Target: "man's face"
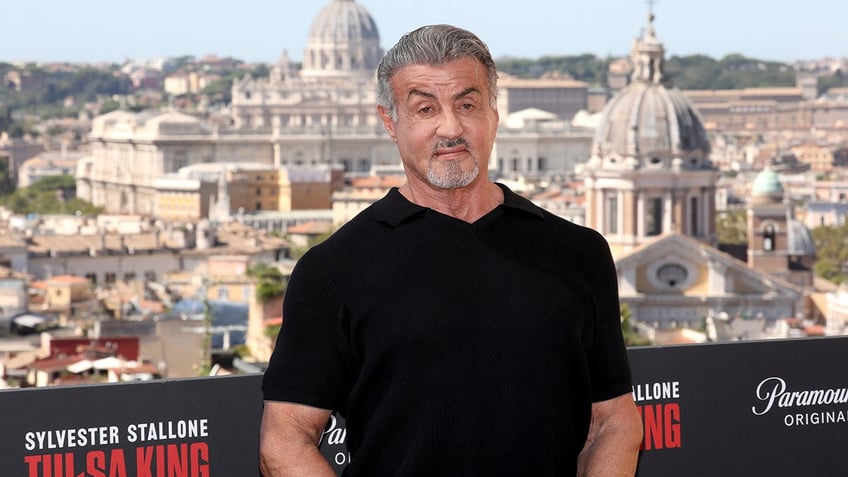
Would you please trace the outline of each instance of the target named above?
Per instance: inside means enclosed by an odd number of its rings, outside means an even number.
[[[485,175],[498,124],[498,113],[491,105],[485,67],[476,59],[468,58],[454,61],[441,66],[411,65],[399,70],[391,79],[397,107],[397,119],[393,122],[388,111],[378,108],[386,129],[397,144],[407,173],[408,181],[443,189],[464,187],[470,184],[480,175]]]

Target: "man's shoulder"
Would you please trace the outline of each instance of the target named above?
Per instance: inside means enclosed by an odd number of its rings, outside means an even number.
[[[338,251],[347,252],[354,250],[360,246],[378,239],[381,234],[389,229],[380,217],[384,210],[391,210],[396,200],[390,191],[387,195],[379,199],[362,210],[349,220],[343,224],[324,241],[310,249],[310,252],[319,252],[323,254],[333,254]]]
[[[517,212],[523,216],[534,217],[541,219],[538,223],[546,230],[545,234],[553,234],[557,240],[574,240],[579,245],[593,245],[599,242],[606,243],[602,235],[594,229],[576,223],[555,214],[537,205],[527,198],[513,191],[506,185],[498,183],[504,192],[504,205],[509,209]]]

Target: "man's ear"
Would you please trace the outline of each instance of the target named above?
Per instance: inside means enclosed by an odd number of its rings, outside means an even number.
[[[377,108],[378,113],[383,123],[384,127],[394,142],[397,142],[396,139],[395,125],[392,119],[390,112],[385,109],[382,105],[378,105]]]

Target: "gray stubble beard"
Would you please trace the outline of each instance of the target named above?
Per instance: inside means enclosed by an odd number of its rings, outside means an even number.
[[[473,182],[479,174],[479,164],[476,158],[473,158],[473,168],[468,171],[462,171],[460,164],[455,161],[450,161],[443,164],[444,170],[441,175],[437,173],[432,163],[428,170],[427,179],[430,184],[436,187],[446,189],[453,189],[467,186]]]

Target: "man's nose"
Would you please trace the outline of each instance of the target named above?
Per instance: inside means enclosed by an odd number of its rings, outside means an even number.
[[[437,132],[440,137],[449,138],[456,138],[461,136],[463,132],[463,126],[460,118],[453,109],[445,108],[442,113],[440,119]]]

